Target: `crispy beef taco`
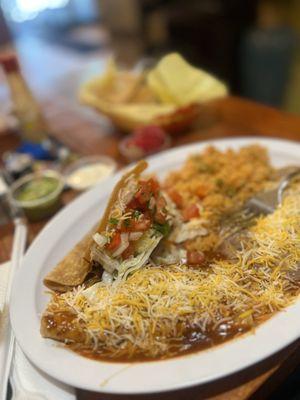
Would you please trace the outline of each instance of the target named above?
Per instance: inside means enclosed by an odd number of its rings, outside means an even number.
[[[103,276],[103,280],[110,281],[115,278],[127,276],[131,272],[140,268],[148,261],[151,254],[163,237],[169,233],[171,222],[171,216],[168,215],[167,208],[167,202],[165,196],[161,191],[158,181],[151,177],[147,179],[141,178],[140,174],[147,166],[147,162],[143,161],[136,166],[135,173],[131,172],[124,176],[113,192],[110,201],[103,218],[97,230],[94,234],[92,243],[86,254],[86,258],[91,262],[97,263],[103,267],[104,271]]]
[[[170,225],[170,218],[167,214],[166,200],[160,189],[159,184],[154,178],[142,179],[141,174],[147,167],[146,161],[140,161],[135,167],[123,176],[114,189],[102,218],[97,228],[85,236],[45,278],[43,283],[50,289],[61,292],[67,291],[85,282],[91,272],[95,271],[102,274],[102,279],[108,282],[118,277],[122,277],[144,265],[148,260],[152,252],[164,236],[169,233]]]

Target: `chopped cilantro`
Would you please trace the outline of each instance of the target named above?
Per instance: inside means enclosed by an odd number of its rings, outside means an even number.
[[[133,216],[135,220],[136,219],[137,220],[142,213],[138,210],[136,210],[133,212]]]
[[[109,219],[109,222],[110,224],[115,226],[118,225],[119,220],[117,218],[113,218],[113,217]]]
[[[153,226],[153,228],[164,236],[167,236],[170,232],[171,228],[168,222],[166,222],[162,224],[158,223],[154,223]]]

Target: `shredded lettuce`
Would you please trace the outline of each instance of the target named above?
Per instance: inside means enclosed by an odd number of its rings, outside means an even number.
[[[97,262],[102,265],[105,270],[110,273],[113,273],[115,269],[118,269],[119,263],[116,259],[114,259],[108,255],[105,251],[105,249],[101,248],[95,244],[94,243],[91,249],[91,258],[92,260]]]
[[[127,271],[133,271],[138,269],[142,267],[146,264],[151,254],[156,247],[159,243],[163,236],[163,235],[156,231],[152,229],[148,230],[150,231],[144,233],[144,235],[140,239],[136,241],[136,255],[130,257],[126,260],[123,261],[119,258],[114,258],[107,254],[104,248],[100,248],[95,243],[92,247],[91,252],[91,256],[92,260],[99,262],[103,266],[104,270],[111,274],[117,271],[117,277],[124,277],[125,273],[127,276]]]
[[[118,269],[118,278],[125,278],[129,273],[133,272],[142,267],[146,264],[149,259],[152,252],[156,248],[163,236],[160,234],[155,233],[151,230],[145,234],[141,239],[141,243],[139,243],[139,251],[137,256],[133,256],[121,262]]]

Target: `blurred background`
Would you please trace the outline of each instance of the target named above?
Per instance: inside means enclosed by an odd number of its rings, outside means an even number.
[[[133,66],[143,57],[158,57],[172,50],[178,51],[192,63],[208,70],[227,82],[233,94],[239,95],[295,113],[300,114],[300,52],[299,48],[300,14],[300,2],[296,0],[104,0],[0,0],[0,46],[4,48],[12,46],[16,46],[24,73],[33,90],[38,90],[40,96],[47,95],[54,90],[60,93],[64,99],[72,99],[77,84],[88,75],[102,70],[105,61],[112,52],[120,63],[127,66]],[[5,87],[0,87],[0,100],[5,94]]]

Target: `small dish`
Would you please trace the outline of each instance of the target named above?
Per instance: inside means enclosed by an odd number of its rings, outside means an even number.
[[[61,195],[64,188],[64,181],[62,176],[57,172],[53,170],[46,170],[39,172],[28,174],[13,183],[10,189],[10,193],[11,201],[18,207],[22,208],[25,214],[30,221],[37,221],[51,216],[61,207]]]
[[[137,129],[130,135],[120,141],[119,146],[119,151],[126,159],[130,161],[134,161],[154,154],[167,149],[171,145],[171,141],[170,137],[161,127],[154,125],[150,125],[148,126],[144,126]]]
[[[84,157],[74,162],[65,168],[64,173],[65,183],[71,188],[75,190],[81,191],[86,190],[94,186],[100,182],[104,180],[109,176],[115,172],[117,165],[115,161],[111,158],[106,156],[87,156],[89,157]]]

